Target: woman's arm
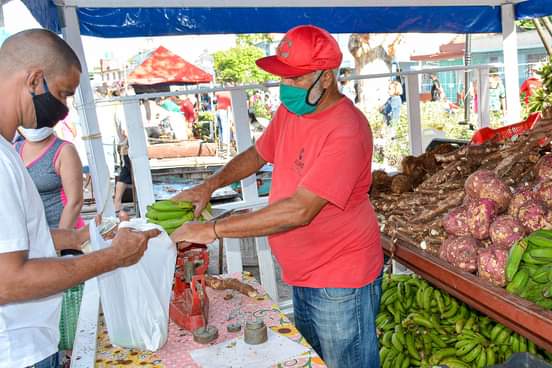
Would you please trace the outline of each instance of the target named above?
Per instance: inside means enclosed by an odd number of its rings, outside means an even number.
[[[67,144],[62,147],[58,158],[55,163],[56,168],[61,178],[63,190],[66,196],[67,202],[64,206],[59,225],[59,229],[73,229],[80,213],[83,202],[83,185],[82,164],[75,148],[73,144]]]

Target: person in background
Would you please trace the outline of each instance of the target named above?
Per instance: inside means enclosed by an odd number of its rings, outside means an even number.
[[[135,264],[145,252],[149,238],[157,236],[159,231],[140,232],[129,229],[119,229],[110,247],[81,256],[60,259],[55,252],[67,249],[80,249],[81,244],[89,239],[88,231],[81,230],[49,229],[43,204],[36,187],[17,152],[13,149],[11,143],[18,127],[40,131],[44,128],[51,128],[68,114],[66,98],[73,95],[79,83],[82,70],[78,57],[65,41],[54,33],[43,29],[32,29],[17,33],[7,38],[0,48],[0,86],[3,91],[8,91],[0,101],[2,116],[0,120],[0,205],[0,368],[49,368],[58,366],[59,325],[62,296],[61,292],[94,277],[117,268]]]
[[[39,129],[32,129],[20,128],[20,133],[25,139],[15,144],[15,148],[23,161],[40,194],[45,210],[47,222],[50,228],[71,229],[81,229],[84,225],[84,221],[80,216],[83,200],[83,168],[78,154],[74,145],[57,137],[53,128],[46,127]]]
[[[402,103],[401,96],[403,92],[400,82],[395,80],[389,84],[388,91],[389,97],[385,103],[380,109],[380,111],[383,115],[385,124],[389,127],[395,125],[400,119],[400,115],[401,107]]]
[[[430,74],[430,78],[432,82],[431,91],[431,101],[440,101],[444,94],[440,82],[435,74]]]
[[[520,96],[528,106],[530,97],[534,94],[536,90],[542,87],[542,82],[539,77],[537,73],[537,67],[531,67],[529,71],[529,76],[522,84],[520,88]]]
[[[251,213],[232,216],[209,223],[186,223],[170,235],[174,241],[208,244],[221,237],[238,238],[268,236],[271,249],[281,267],[284,282],[293,286],[293,303],[295,323],[301,333],[330,368],[380,368],[375,322],[380,302],[383,256],[377,219],[368,194],[372,182],[371,171],[373,145],[371,128],[364,114],[338,90],[337,70],[342,60],[342,53],[336,40],[326,30],[309,25],[296,27],[287,32],[277,48],[276,55],[257,60],[257,66],[281,78],[280,97],[282,102],[270,124],[254,145],[235,157],[222,169],[199,185],[175,196],[172,200],[185,200],[194,202],[197,218],[209,201],[214,190],[254,174],[268,162],[274,164],[269,205]]]
[[[219,142],[222,146],[223,150],[226,149],[230,152],[231,126],[230,117],[232,106],[230,93],[225,91],[215,92],[216,100],[216,113],[217,127]]]
[[[490,71],[489,82],[489,109],[491,113],[499,116],[500,117],[504,117],[505,107],[505,89],[501,79],[498,73],[498,70],[495,69]]]
[[[122,209],[122,203],[124,194],[127,188],[132,185],[133,181],[132,176],[132,166],[129,154],[129,147],[127,134],[123,128],[121,122],[117,119],[115,119],[116,128],[118,139],[117,151],[119,155],[120,163],[120,170],[115,187],[114,200],[114,206],[116,215],[118,216]]]
[[[58,138],[54,133],[54,129],[45,127],[40,129],[31,129],[19,128],[24,140],[19,142],[15,146],[40,194],[45,209],[48,226],[52,229],[81,229],[86,225],[80,216],[83,200],[83,168],[76,149],[73,144]],[[70,349],[61,355],[63,366],[69,366],[71,353]],[[69,318],[68,311],[62,310],[61,320],[62,324]],[[66,122],[62,121],[58,125]]]

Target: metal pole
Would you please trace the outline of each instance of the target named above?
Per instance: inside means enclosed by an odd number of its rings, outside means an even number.
[[[470,115],[470,100],[469,83],[470,85],[469,76],[469,72],[467,69],[464,74],[464,123],[469,125]],[[466,33],[465,44],[465,49],[464,62],[465,66],[469,66],[471,63],[471,35]]]

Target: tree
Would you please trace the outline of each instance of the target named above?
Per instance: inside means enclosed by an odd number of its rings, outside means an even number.
[[[395,47],[401,40],[401,34],[352,34],[349,39],[348,46],[350,53],[354,56],[356,74],[374,74],[387,73],[391,72],[392,61],[395,54]],[[357,94],[361,105],[365,110],[369,111],[381,104],[387,99],[387,91],[389,83],[389,79],[377,78],[379,79],[359,80],[357,86]]]
[[[265,72],[256,66],[255,61],[265,55],[262,49],[256,46],[257,44],[271,40],[268,35],[241,35],[237,37],[235,47],[225,51],[219,51],[214,54],[214,66],[216,78],[219,83],[232,84],[238,84],[261,83],[271,79],[271,75]]]

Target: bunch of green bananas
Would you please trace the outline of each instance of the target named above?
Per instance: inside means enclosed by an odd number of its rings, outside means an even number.
[[[432,287],[424,280],[416,276],[406,275],[386,275],[383,280],[380,313],[375,317],[381,347],[380,352],[381,365],[385,368],[420,367],[427,368],[437,365],[446,365],[451,368],[484,367],[503,362],[514,352],[527,352],[538,354],[536,346],[530,341],[471,309],[445,292]]]
[[[543,111],[548,108],[552,107],[552,66],[550,62],[544,64],[541,69],[537,73],[541,78],[543,84],[541,88],[537,89],[533,95],[529,99],[529,111],[532,112]]]
[[[194,207],[192,203],[187,201],[175,202],[168,200],[163,201],[158,201],[147,207],[146,217],[148,222],[160,225],[169,235],[184,223],[194,220]],[[211,210],[211,206],[209,203],[206,209],[210,214]],[[203,220],[203,216],[201,216],[199,220]]]
[[[534,232],[525,238],[517,242],[511,249],[506,268],[506,277],[509,282],[506,288],[507,291],[526,299],[532,301],[546,309],[552,309],[552,230],[541,229]]]

